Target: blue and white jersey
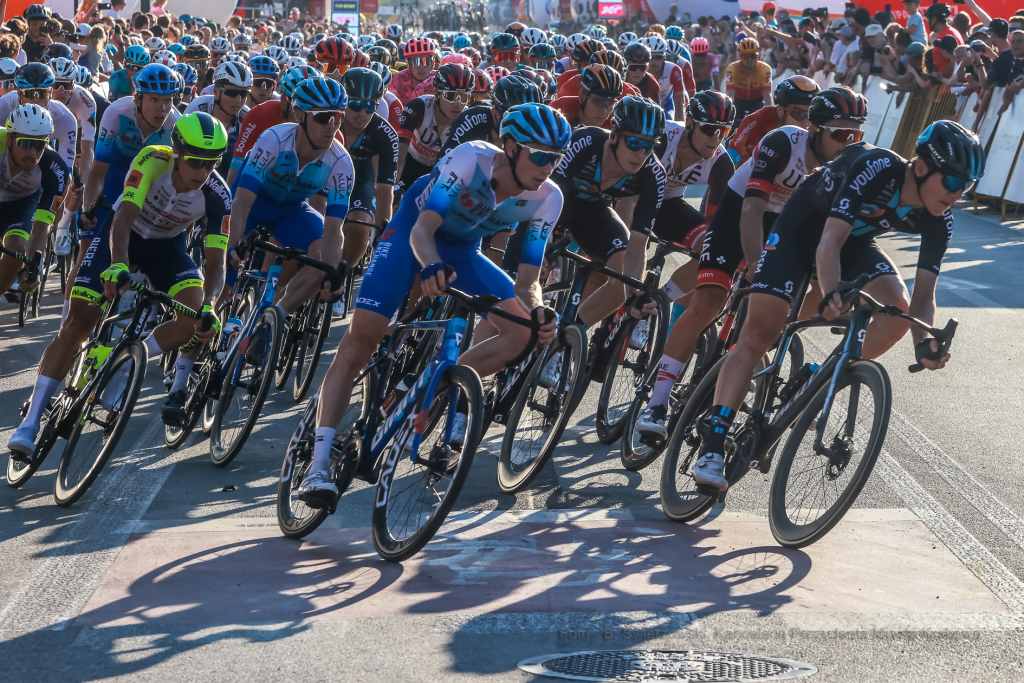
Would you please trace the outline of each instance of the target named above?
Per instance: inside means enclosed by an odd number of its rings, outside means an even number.
[[[240,175],[239,186],[277,204],[300,202],[326,189],[327,193],[327,216],[341,218],[346,216],[353,184],[354,171],[350,155],[336,139],[319,157],[300,168],[296,149],[296,135],[300,129],[298,124],[284,123],[270,128],[263,132],[250,152]]]
[[[525,191],[509,198],[497,205],[491,181],[495,156],[504,153],[490,143],[479,141],[463,143],[449,152],[432,170],[426,187],[416,196],[406,196],[404,200],[414,202],[418,210],[431,210],[442,216],[443,220],[435,235],[450,243],[478,243],[483,237],[518,226],[527,231],[521,262],[540,267],[548,237],[558,219],[563,203],[562,193],[555,183],[548,179],[537,191]]]
[[[116,167],[130,167],[135,158],[144,147],[155,145],[171,146],[171,131],[181,114],[172,107],[161,128],[145,139],[137,124],[137,111],[134,98],[126,97],[111,103],[104,113],[96,136],[95,151],[95,160]]]

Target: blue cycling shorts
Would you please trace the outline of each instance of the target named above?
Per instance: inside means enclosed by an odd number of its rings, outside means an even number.
[[[111,165],[108,169],[104,179],[101,202],[112,207],[123,194],[126,177],[132,169],[128,166],[119,166]],[[111,211],[107,209],[100,208],[95,211],[97,220],[95,226],[92,230],[85,230],[80,220],[85,211],[89,207],[84,207],[78,214],[79,239],[94,239],[100,236],[107,218]]]
[[[300,249],[307,252],[312,243],[322,238],[324,226],[324,217],[309,205],[308,200],[278,204],[257,196],[250,211],[246,225],[245,234],[250,233],[258,224],[267,223],[272,225],[270,233],[283,247]]]

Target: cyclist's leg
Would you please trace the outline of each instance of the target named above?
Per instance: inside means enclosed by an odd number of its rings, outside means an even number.
[[[184,232],[170,239],[158,240],[145,240],[133,232],[129,241],[129,257],[133,266],[137,265],[145,273],[154,289],[166,293],[178,302],[198,311],[203,305],[203,278],[187,249],[187,238]],[[147,340],[151,358],[155,355],[153,350],[158,349],[160,354],[179,347],[190,341],[195,333],[196,321],[189,317],[176,314],[173,319],[157,326]]]
[[[0,207],[0,233],[5,247],[24,255],[29,251],[34,217],[41,191],[38,191],[30,196],[4,203]],[[0,260],[0,292],[5,292],[13,286],[18,279],[19,273],[24,266],[23,262],[8,255],[1,255]]]
[[[616,213],[610,207],[598,206],[572,216],[567,226],[574,239],[588,256],[596,261],[604,263],[611,269],[622,272],[625,253],[630,236],[628,229]],[[592,326],[617,309],[626,299],[624,282],[604,277],[605,281],[588,296],[585,289],[583,301],[579,309],[579,320],[588,326]],[[594,278],[590,277],[588,290]]]
[[[274,222],[273,235],[285,248],[297,248],[305,251],[310,258],[322,260],[321,249],[325,218],[306,202],[295,204],[292,211]],[[305,267],[289,282],[277,305],[287,314],[291,314],[321,289],[324,273],[316,268]]]
[[[375,219],[376,205],[375,185],[373,181],[376,176],[371,159],[360,162],[354,162],[357,177],[350,196],[349,209],[346,219],[349,219],[373,223]],[[342,258],[346,263],[355,266],[363,256],[372,231],[368,226],[346,222],[343,226],[344,244]]]
[[[850,236],[839,254],[843,281],[852,282],[863,273],[872,277],[864,288],[865,292],[884,305],[895,305],[905,313],[909,313],[910,295],[895,265],[872,238]],[[898,342],[910,329],[909,322],[890,316],[875,316],[869,325],[862,350],[862,358],[877,358]]]

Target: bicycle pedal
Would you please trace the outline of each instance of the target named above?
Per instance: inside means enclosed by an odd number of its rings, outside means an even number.
[[[656,436],[650,435],[646,435],[639,438],[640,443],[654,450],[660,451],[665,446],[665,440]]]
[[[724,495],[724,492],[714,486],[703,484],[697,484],[695,487],[696,491],[702,495],[712,498],[718,499],[720,495]]]
[[[10,455],[11,460],[27,465],[31,464],[32,454],[27,454],[19,451],[11,450]]]
[[[20,409],[19,408],[19,413],[22,418],[26,418],[30,405],[30,400],[26,400],[22,405]]]

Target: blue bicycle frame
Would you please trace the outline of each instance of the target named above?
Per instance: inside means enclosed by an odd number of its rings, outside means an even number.
[[[219,365],[211,380],[218,389],[215,395],[219,395],[224,380],[236,354],[240,352],[244,353],[248,348],[248,343],[263,311],[273,305],[277,286],[282,268],[279,264],[275,263],[268,269],[261,293],[261,298],[258,304],[243,323],[241,330],[225,353],[224,359]],[[244,365],[240,363],[235,367],[231,377],[231,384],[237,384]],[[262,271],[250,271],[249,277],[257,279],[262,275]],[[244,340],[245,348],[241,347]]]

